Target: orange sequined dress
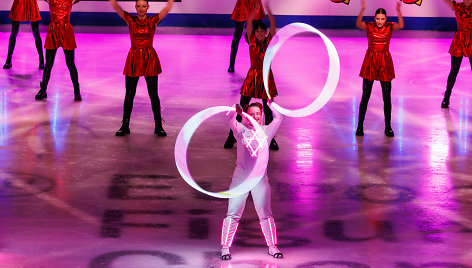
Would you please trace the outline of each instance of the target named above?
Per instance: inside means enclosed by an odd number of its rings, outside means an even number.
[[[37,0],[14,0],[9,16],[13,21],[28,21],[33,22],[41,20],[41,18],[37,2]]]
[[[272,37],[270,34],[261,42],[257,41],[254,35],[252,33],[249,38],[250,42],[249,51],[250,49],[250,54],[251,66],[249,70],[246,78],[241,88],[241,95],[253,98],[264,99],[268,99],[264,86],[263,81],[263,77],[262,73],[264,57],[269,43]],[[271,69],[269,75],[269,92],[272,98],[277,96],[277,90],[275,84],[274,78]]]
[[[136,15],[131,15],[125,11],[125,22],[128,24],[131,41],[131,47],[128,54],[123,74],[132,77],[138,77],[143,76],[147,77],[152,76],[156,76],[162,72],[160,62],[156,52],[153,46],[153,40],[156,30],[156,26],[159,21],[159,14],[152,16],[148,16],[143,20],[139,20]]]
[[[457,30],[454,36],[449,52],[451,56],[458,57],[472,57],[472,5],[467,6],[463,3],[465,2],[457,3],[453,0],[453,7],[455,12],[457,23]]]
[[[394,68],[392,58],[389,50],[389,46],[393,30],[393,22],[386,22],[384,26],[380,28],[373,22],[366,22],[366,30],[368,41],[368,48],[361,68],[360,75],[363,78],[371,80],[384,81],[392,81],[395,77]]]
[[[48,27],[46,39],[45,44],[45,49],[56,49],[62,46],[64,50],[73,50],[77,48],[73,29],[70,23],[70,16],[74,0],[48,0],[49,8],[50,9],[51,21]]]
[[[259,20],[264,18],[265,16],[264,10],[262,5],[261,0],[238,0],[233,11],[231,19],[240,22],[246,21],[248,17],[251,13],[256,5],[256,1],[259,2],[260,6],[259,10],[256,13],[254,20]]]

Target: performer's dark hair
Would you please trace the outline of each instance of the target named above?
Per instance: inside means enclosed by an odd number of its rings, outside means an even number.
[[[262,104],[258,102],[253,102],[255,103],[252,103],[248,105],[245,108],[244,106],[244,111],[247,112],[249,108],[254,107],[258,107],[262,113],[263,109],[263,105]]]
[[[381,14],[385,14],[383,15],[387,16],[386,10],[382,8],[378,8],[375,13],[375,15]]]
[[[146,1],[149,6],[149,0],[143,0],[141,1]],[[138,1],[140,0],[136,0],[136,4]]]
[[[253,32],[254,32],[258,29],[260,28],[261,29],[265,31],[267,30],[267,25],[265,23],[260,20],[257,20],[253,21]]]

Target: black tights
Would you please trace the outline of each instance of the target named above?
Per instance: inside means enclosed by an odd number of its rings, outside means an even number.
[[[358,127],[363,128],[363,125],[368,104],[371,94],[374,81],[366,79],[363,79],[363,92],[359,110],[359,116]],[[384,110],[385,124],[386,128],[391,126],[391,81],[380,81],[381,85],[384,105]]]
[[[460,67],[463,57],[457,57],[451,56],[451,68],[447,81],[447,86],[445,95],[449,98],[456,80]],[[472,69],[472,58],[469,58],[470,63]]]
[[[19,31],[20,22],[18,21],[13,21],[12,23],[12,27],[11,34],[9,39],[9,43],[8,52],[6,63],[11,63],[12,57],[16,43],[16,39]],[[39,21],[35,21],[37,22],[31,22],[32,31],[34,36],[36,48],[38,52],[39,58],[40,63],[44,63],[42,46],[42,42],[41,37],[39,31]]]
[[[74,89],[78,88],[79,83],[78,80],[78,74],[77,69],[75,63],[75,55],[74,50],[64,50],[65,57],[67,66],[69,70],[72,82],[74,86]],[[43,79],[42,83],[47,86],[50,79],[50,76],[52,68],[53,67],[57,51],[57,49],[46,49],[46,63],[45,68],[43,72]]]
[[[158,76],[152,76],[150,77],[145,77],[146,82],[149,96],[151,100],[151,104],[155,123],[160,125],[162,124],[160,104],[160,100],[158,96]],[[123,123],[129,123],[131,114],[133,108],[133,104],[134,98],[136,94],[137,85],[140,77],[134,77],[126,76],[126,93],[124,101],[123,119]]]
[[[235,30],[232,41],[230,59],[230,67],[233,67],[234,69],[236,55],[239,47],[239,43],[244,29],[245,21],[241,22],[235,21]]]

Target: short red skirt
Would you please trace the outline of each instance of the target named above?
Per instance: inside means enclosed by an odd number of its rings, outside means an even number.
[[[364,61],[361,68],[360,75],[363,78],[371,80],[384,81],[392,81],[395,77],[393,62],[390,52],[386,51],[382,52],[377,52],[368,50],[365,56]]]
[[[451,56],[458,57],[472,57],[472,32],[470,31],[456,31],[449,52]]]
[[[253,98],[262,99],[268,99],[264,86],[263,81],[263,77],[262,70],[253,68],[251,68],[248,72],[247,76],[241,88],[241,95]],[[269,92],[272,98],[278,95],[272,71],[269,71]]]
[[[37,2],[37,0],[14,0],[9,16],[13,21],[28,21],[33,22],[41,20],[41,18]]]
[[[143,76],[145,77],[156,76],[162,72],[160,62],[155,49],[151,47],[152,48],[131,48],[128,54],[123,74],[127,76],[134,77],[138,77]]]
[[[45,44],[45,49],[56,49],[62,46],[64,50],[73,50],[77,48],[74,32],[72,25],[68,22],[61,22],[55,23],[51,22],[48,27],[46,39]]]
[[[264,10],[261,1],[262,0],[238,0],[233,11],[231,19],[240,22],[246,21],[256,4],[256,1],[260,2],[260,7],[256,14],[254,18],[254,20],[259,20],[264,18],[265,16]]]

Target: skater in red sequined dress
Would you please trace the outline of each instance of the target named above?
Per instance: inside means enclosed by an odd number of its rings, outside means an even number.
[[[120,7],[116,0],[110,0],[112,6],[120,17],[125,21],[129,28],[131,43],[131,47],[128,54],[123,74],[126,76],[126,91],[124,105],[122,125],[120,129],[116,132],[116,136],[124,136],[130,133],[129,124],[139,77],[144,76],[145,78],[153,112],[155,124],[155,129],[154,134],[161,136],[167,136],[162,126],[160,103],[158,95],[158,75],[162,72],[160,62],[156,52],[153,46],[153,40],[155,33],[157,24],[163,20],[171,10],[174,0],[168,0],[167,4],[159,13],[152,16],[146,15],[150,5],[147,0],[140,0],[136,1],[136,6],[137,15],[131,15]]]
[[[472,0],[464,0],[458,3],[454,0],[444,0],[445,3],[455,12],[457,24],[457,30],[454,36],[449,52],[451,56],[451,69],[447,81],[447,85],[443,100],[441,104],[441,108],[448,108],[453,87],[455,83],[457,75],[458,74],[463,57],[468,57],[472,68]]]
[[[62,46],[65,56],[66,62],[74,88],[74,101],[83,101],[80,92],[77,69],[75,63],[75,49],[77,48],[75,38],[74,31],[70,22],[70,17],[73,5],[78,3],[81,0],[47,0],[50,9],[51,21],[48,27],[45,44],[46,52],[46,65],[43,74],[43,79],[40,85],[40,89],[35,98],[37,100],[41,100],[47,97],[47,88],[58,48]]]
[[[398,23],[387,22],[387,17],[385,9],[379,8],[375,14],[375,22],[363,22],[362,20],[364,11],[366,7],[365,0],[362,0],[362,8],[356,22],[358,28],[366,31],[368,40],[368,48],[361,68],[360,75],[363,79],[363,91],[359,111],[359,119],[356,134],[358,136],[364,136],[363,125],[369,99],[371,94],[374,81],[380,81],[384,105],[385,129],[384,133],[388,137],[393,137],[394,133],[391,127],[391,82],[395,77],[393,62],[389,49],[390,40],[394,31],[403,29],[404,23],[400,8],[402,3],[397,2]]]
[[[10,69],[12,66],[12,58],[21,21],[27,21],[31,22],[32,31],[35,41],[35,45],[38,53],[39,59],[39,69],[44,69],[44,60],[42,46],[42,42],[39,31],[39,22],[41,18],[37,2],[37,0],[14,0],[9,16],[12,20],[12,27],[11,34],[9,40],[8,53],[6,61],[2,69]]]
[[[265,15],[261,0],[238,0],[233,11],[231,19],[235,21],[235,30],[232,41],[230,59],[230,64],[227,72],[234,72],[234,68],[236,55],[238,50],[240,40],[247,20],[249,16],[256,6],[257,4],[258,8],[254,16],[253,20],[259,20],[264,19]]]
[[[272,38],[276,32],[276,23],[275,18],[272,13],[269,6],[266,6],[271,25],[269,30],[267,27],[262,21],[254,21],[254,19],[260,9],[257,4],[248,18],[248,26],[247,24],[249,46],[251,65],[241,89],[241,93],[240,104],[243,109],[249,104],[252,98],[262,99],[264,107],[263,110],[264,111],[265,123],[267,125],[271,123],[273,119],[273,115],[271,110],[267,104],[268,97],[264,88],[262,71],[264,58],[267,48]],[[270,69],[269,76],[269,92],[272,98],[278,95],[272,71]],[[233,148],[236,141],[231,130],[223,147],[227,149]],[[274,138],[270,141],[270,150],[278,150],[279,146]],[[242,121],[238,115],[238,121]]]

